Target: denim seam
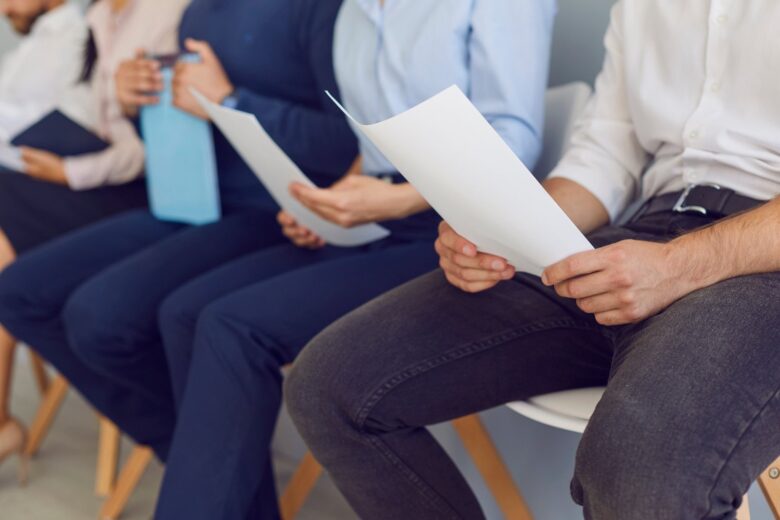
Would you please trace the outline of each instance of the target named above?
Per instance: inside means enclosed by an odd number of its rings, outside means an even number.
[[[756,422],[766,410],[772,401],[780,395],[780,387],[779,385],[753,417],[745,426],[744,430],[739,435],[729,453],[724,459],[720,469],[718,471],[708,495],[709,506],[703,518],[707,518],[711,513],[714,504],[712,498],[719,481],[727,467],[735,452],[739,447],[742,441],[749,433]]]
[[[368,416],[373,408],[392,390],[400,384],[440,366],[481,352],[489,348],[501,345],[514,339],[533,333],[562,328],[599,331],[598,327],[588,323],[569,318],[556,318],[558,319],[537,321],[519,328],[506,331],[481,341],[465,345],[428,359],[424,360],[398,372],[384,381],[366,400],[353,418],[354,423],[363,429]]]
[[[463,346],[413,365],[388,378],[367,399],[352,419],[361,432],[365,432],[365,423],[372,410],[389,392],[403,383],[449,362],[464,358],[529,334],[557,328],[565,328],[598,331],[596,326],[569,318],[538,321],[513,330],[506,331],[481,341]],[[440,496],[436,493],[410,468],[403,463],[380,439],[373,435],[368,435],[367,438],[371,445],[396,468],[403,473],[406,478],[429,503],[443,513],[457,515],[453,508]]]

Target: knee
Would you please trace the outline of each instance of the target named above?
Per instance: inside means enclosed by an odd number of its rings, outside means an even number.
[[[158,322],[163,340],[164,347],[169,359],[178,358],[183,354],[190,355],[197,325],[202,308],[193,304],[191,298],[181,292],[175,292],[163,301],[158,311]],[[186,352],[180,351],[186,348]]]
[[[620,520],[652,518],[704,518],[706,512],[699,509],[694,512],[690,507],[705,504],[711,483],[704,478],[696,478],[703,473],[694,469],[697,462],[692,438],[684,433],[683,426],[656,406],[632,399],[610,397],[601,402],[578,447],[575,474],[571,489],[574,500],[585,508],[587,517]],[[690,496],[700,496],[702,500],[693,502]]]
[[[306,346],[303,352],[296,360],[284,383],[284,396],[288,411],[299,432],[312,450],[319,455],[323,445],[327,438],[340,435],[344,430],[358,430],[360,427],[356,418],[356,402],[360,396],[360,389],[356,386],[355,369],[348,359],[338,356],[337,352],[349,346],[348,338],[328,329]]]
[[[17,261],[9,265],[4,269],[0,271],[0,323],[8,326],[19,320],[25,321],[39,318],[43,320],[49,319],[55,308],[51,305],[47,305],[46,296],[49,292],[43,287],[39,287],[42,278],[28,271],[24,262]]]
[[[104,305],[99,295],[87,288],[77,290],[66,303],[62,313],[63,326],[70,346],[76,355],[86,363],[93,366],[101,366],[121,355],[116,337],[130,337],[130,332],[120,322],[121,318],[113,307]]]

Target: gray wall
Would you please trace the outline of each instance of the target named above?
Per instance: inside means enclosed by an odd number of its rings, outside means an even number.
[[[481,415],[538,520],[576,520],[581,518],[581,512],[569,501],[568,488],[578,436],[543,426],[521,417],[505,408],[497,408]],[[602,36],[609,20],[609,9],[615,0],[560,0],[560,11],[556,26],[556,34],[550,83],[554,85],[580,80],[592,82],[601,67],[603,56]],[[478,493],[490,519],[501,519],[500,513],[452,430],[448,425],[434,427],[434,432],[462,469]],[[299,457],[304,453],[304,448],[287,417],[283,414],[274,450],[289,456]],[[751,501],[755,520],[771,520],[771,515],[759,492],[753,488]],[[0,53],[14,41],[4,22],[0,28]]]

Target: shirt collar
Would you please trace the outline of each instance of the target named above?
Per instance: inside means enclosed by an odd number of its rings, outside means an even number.
[[[31,34],[36,36],[48,33],[58,33],[64,30],[71,28],[73,23],[82,24],[82,16],[80,8],[72,2],[67,2],[55,8],[40,16],[32,28]]]

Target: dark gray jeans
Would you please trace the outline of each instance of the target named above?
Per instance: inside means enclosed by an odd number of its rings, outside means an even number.
[[[585,518],[600,520],[675,520],[732,518],[750,484],[780,452],[780,272],[733,279],[689,295],[660,314],[637,325],[607,329],[531,277],[522,276],[485,293],[471,296],[450,286],[438,271],[392,291],[334,324],[311,343],[300,357],[286,385],[287,403],[301,433],[360,517],[369,520],[481,519],[485,517],[471,489],[425,427],[514,401],[561,390],[609,385],[580,443],[572,486],[573,499],[584,507]],[[710,222],[702,218],[662,213],[621,228],[604,228],[590,237],[597,246],[625,239],[663,240]]]

